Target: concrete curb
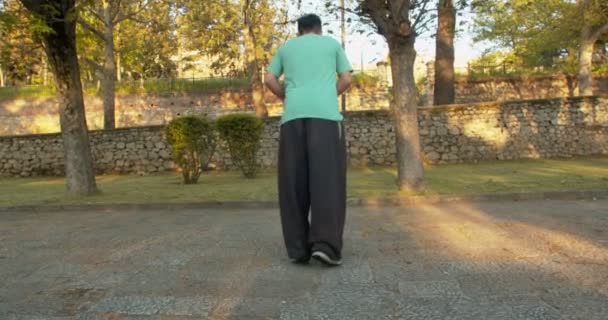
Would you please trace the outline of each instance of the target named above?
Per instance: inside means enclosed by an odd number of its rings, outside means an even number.
[[[352,198],[347,200],[348,207],[404,207],[425,204],[432,204],[454,202],[476,202],[509,201],[556,200],[589,200],[608,199],[608,190],[598,190],[596,191],[577,191],[555,192],[521,193],[488,194],[464,196],[423,196],[383,198]],[[0,207],[0,213],[33,212],[60,212],[91,211],[130,211],[163,210],[222,209],[278,209],[278,202],[256,201],[230,201],[228,202],[169,203],[125,204],[95,204],[32,206]]]

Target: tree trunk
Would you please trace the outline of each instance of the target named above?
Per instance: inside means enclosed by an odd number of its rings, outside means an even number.
[[[4,87],[5,86],[5,82],[3,68],[1,64],[0,67],[0,87]]]
[[[51,4],[58,10],[52,15],[46,7],[32,1],[23,1],[26,8],[42,16],[46,21],[52,32],[47,32],[42,35],[45,50],[56,81],[55,80],[60,109],[60,123],[64,148],[66,179],[68,193],[72,195],[92,195],[97,191],[93,166],[93,161],[90,148],[85,114],[81,80],[76,49],[76,22],[73,16],[74,0],[65,0],[60,3],[56,1]]]
[[[177,78],[180,79],[184,77],[184,70],[183,51],[183,46],[184,44],[182,42],[185,36],[184,35],[180,33],[180,28],[176,28],[177,50],[177,60],[176,64],[177,72]],[[179,25],[181,21],[178,20],[177,23]]]
[[[595,40],[591,39],[591,27],[587,26],[584,26],[581,35],[579,49],[579,65],[578,80],[579,96],[589,96],[593,95],[592,86],[592,61],[594,45]]]
[[[455,100],[454,77],[454,39],[456,16],[456,12],[452,0],[441,0],[439,6],[438,25],[436,39],[435,81],[434,94],[434,105],[452,104]]]
[[[395,127],[396,131],[396,141],[398,172],[398,185],[400,189],[416,189],[422,181],[423,177],[423,171],[418,124],[417,107],[416,98],[417,94],[414,76],[414,64],[416,56],[416,52],[414,48],[414,41],[413,36],[406,40],[389,40],[389,51],[393,81],[393,93],[392,110],[394,114]]]
[[[43,67],[42,65],[43,71],[42,69],[43,75],[43,85],[46,86],[48,85],[48,65],[47,60],[43,58]]]
[[[264,89],[263,80],[261,76],[259,63],[257,55],[257,43],[253,27],[250,16],[251,14],[251,7],[250,0],[245,0],[243,5],[244,25],[244,29],[243,31],[245,43],[245,51],[248,73],[250,74],[251,84],[250,88],[251,92],[252,101],[257,117],[267,117],[268,113],[264,99]]]
[[[113,39],[114,23],[112,17],[111,5],[109,0],[103,0],[104,33],[104,70],[102,90],[104,111],[104,129],[115,129],[115,90],[116,68],[114,53],[114,43]]]
[[[120,42],[120,24],[116,25],[116,41],[115,45],[116,49],[116,79],[119,83],[122,79],[122,77],[121,72],[122,74],[121,65]]]

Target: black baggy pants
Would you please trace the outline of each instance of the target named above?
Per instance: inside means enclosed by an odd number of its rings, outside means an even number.
[[[288,121],[280,127],[279,176],[278,182],[280,210],[283,233],[288,255],[290,259],[300,259],[308,256],[312,246],[333,250],[334,255],[341,256],[346,206],[346,150],[344,129],[341,122],[320,119],[307,118]]]

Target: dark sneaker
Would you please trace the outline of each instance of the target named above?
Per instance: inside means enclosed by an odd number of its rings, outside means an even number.
[[[320,250],[317,250],[312,252],[312,258],[313,258],[317,260],[328,266],[339,266],[343,263],[341,258],[328,253]]]

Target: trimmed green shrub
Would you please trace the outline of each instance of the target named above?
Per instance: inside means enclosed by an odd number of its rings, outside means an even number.
[[[258,164],[256,158],[257,153],[260,148],[260,143],[264,128],[264,124],[262,120],[253,115],[247,114],[232,114],[221,117],[217,121],[217,127],[221,137],[227,143],[232,160],[241,170],[246,178],[254,178],[258,169]]]
[[[181,168],[185,184],[196,184],[201,174],[208,166],[214,154],[217,143],[217,135],[215,125],[208,120],[192,116],[187,116],[174,119],[170,122],[166,128],[166,134],[167,140],[172,149],[172,154],[174,162]]]

